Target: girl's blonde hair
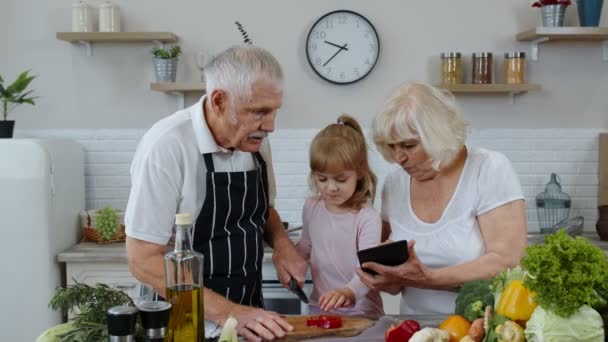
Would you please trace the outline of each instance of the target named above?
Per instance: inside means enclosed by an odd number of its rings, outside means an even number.
[[[357,185],[354,193],[342,206],[359,210],[368,202],[373,202],[377,183],[377,179],[369,165],[367,147],[363,131],[355,119],[344,114],[338,118],[337,123],[329,125],[323,129],[314,137],[309,150],[311,174],[310,178],[311,187],[318,193],[314,176],[314,172],[323,172],[336,173],[345,170],[352,170],[357,172]]]
[[[390,144],[395,144],[408,139],[420,140],[422,146],[433,162],[433,168],[438,169],[440,164],[449,163],[455,156],[465,143],[467,135],[467,124],[460,110],[456,104],[453,95],[447,91],[422,83],[408,83],[399,87],[387,100],[382,111],[375,116],[373,123],[373,140],[381,153],[387,161],[393,162]]]

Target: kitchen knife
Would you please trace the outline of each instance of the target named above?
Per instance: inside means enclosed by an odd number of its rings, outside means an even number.
[[[298,285],[295,279],[291,278],[289,283],[289,287],[291,291],[295,293],[299,298],[300,300],[306,304],[308,304],[309,301],[306,294],[304,292]]]

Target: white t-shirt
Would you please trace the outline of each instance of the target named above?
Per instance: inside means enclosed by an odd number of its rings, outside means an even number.
[[[410,199],[410,177],[401,167],[389,173],[385,181],[382,194],[382,220],[390,223],[392,231],[390,240],[416,240],[415,253],[428,268],[439,268],[472,261],[485,253],[485,247],[478,224],[477,217],[504,204],[524,198],[518,178],[509,160],[502,154],[484,149],[467,147],[468,153],[458,184],[453,195],[439,220],[434,223],[425,223],[418,218],[412,209]],[[454,312],[456,292],[413,288],[405,288],[402,293],[402,297],[400,310],[401,314],[426,314],[439,313],[448,314]]]
[[[204,95],[195,105],[179,111],[155,124],[143,137],[138,146],[130,168],[131,188],[125,215],[126,234],[130,237],[149,242],[165,245],[171,237],[175,213],[191,213],[195,220],[198,216],[204,203],[206,192],[206,169],[203,154],[212,153],[215,171],[220,172],[249,171],[257,167],[252,154],[248,152],[227,150],[217,145],[204,118],[203,105],[206,98]],[[266,139],[262,144],[260,152],[266,163],[269,189],[269,204],[273,207],[276,190],[269,143]]]

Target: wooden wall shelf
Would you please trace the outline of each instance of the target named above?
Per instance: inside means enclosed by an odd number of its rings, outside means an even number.
[[[536,27],[536,28],[523,32],[517,34],[515,38],[519,41],[532,41],[541,38],[547,38],[552,41],[564,40],[585,41],[601,41],[608,40],[608,27]]]
[[[205,84],[198,82],[191,83],[171,82],[162,83],[161,81],[157,83],[150,83],[150,89],[154,91],[167,92],[171,93],[174,92],[205,92]]]
[[[201,95],[205,93],[205,84],[199,82],[189,83],[167,82],[165,83],[159,82],[155,83],[150,83],[150,90],[173,94],[177,96],[178,104],[178,109],[183,109],[185,105],[185,93],[196,92],[201,93]]]
[[[80,43],[85,45],[87,50],[87,56],[92,56],[92,43],[131,43],[148,42],[160,45],[162,46],[165,43],[174,43],[178,41],[178,37],[174,33],[168,32],[56,32],[56,38],[58,39],[73,43]]]
[[[57,39],[72,42],[150,42],[173,43],[178,41],[178,37],[174,34],[170,32],[57,32],[56,35]]]
[[[436,86],[448,90],[453,93],[469,93],[473,94],[477,93],[512,94],[519,94],[531,91],[540,91],[543,87],[538,84],[461,84],[445,85],[441,84]]]
[[[531,91],[542,91],[542,86],[538,84],[450,84],[448,85],[440,84],[436,86],[445,89],[455,94],[501,94],[510,96],[511,103],[514,103],[514,97]]]
[[[516,34],[516,39],[519,41],[527,41],[531,42],[531,59],[535,61],[538,60],[538,45],[545,42],[558,41],[599,41],[603,42],[603,59],[608,61],[608,27],[536,27],[536,28]]]

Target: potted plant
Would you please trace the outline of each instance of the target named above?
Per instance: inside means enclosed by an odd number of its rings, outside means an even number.
[[[12,138],[13,134],[15,120],[7,120],[9,112],[16,108],[20,104],[26,103],[34,105],[34,101],[37,97],[30,96],[33,90],[26,91],[26,90],[30,83],[36,76],[30,76],[28,71],[23,71],[14,82],[6,86],[4,84],[4,80],[0,74],[0,98],[2,102],[2,107],[3,119],[0,123],[0,138]]]
[[[176,78],[176,74],[178,58],[182,53],[180,46],[176,45],[167,48],[161,47],[155,47],[152,49],[156,78],[157,82],[175,82]]]
[[[548,27],[559,27],[563,26],[564,15],[566,7],[571,4],[571,0],[540,0],[533,3],[532,7],[540,7],[541,9],[543,26]]]

